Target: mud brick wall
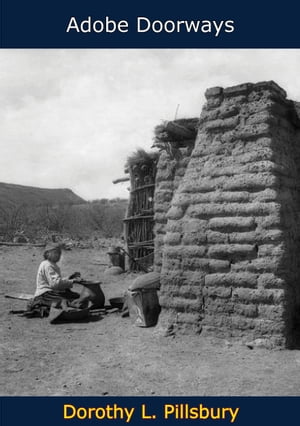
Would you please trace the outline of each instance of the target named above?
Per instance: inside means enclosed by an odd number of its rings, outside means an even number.
[[[171,157],[169,153],[163,151],[159,158],[156,177],[154,201],[155,221],[154,231],[155,237],[154,265],[155,271],[160,272],[162,264],[162,254],[165,232],[166,234],[167,215],[174,192],[178,187],[185,173],[186,168],[189,162],[190,157],[194,144],[184,148],[179,148],[176,158]]]
[[[300,287],[299,276],[300,271],[299,222],[300,200],[300,143],[299,120],[297,112],[298,105],[286,99],[286,93],[272,81],[254,84],[245,84],[224,89],[216,87],[206,91],[207,102],[200,117],[200,126],[195,146],[186,168],[176,169],[185,174],[173,188],[171,180],[161,180],[156,189],[157,215],[157,239],[160,224],[165,234],[163,241],[161,279],[162,285],[160,302],[163,308],[163,318],[167,318],[180,329],[198,332],[202,331],[224,337],[229,336],[247,339],[265,339],[273,345],[293,346],[297,338],[295,329],[299,326]],[[160,213],[158,206],[160,200],[170,203],[167,215],[165,206]],[[158,176],[167,166],[161,157]]]

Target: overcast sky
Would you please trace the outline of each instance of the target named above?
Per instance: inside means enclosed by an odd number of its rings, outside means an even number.
[[[173,120],[179,103],[178,118],[200,116],[206,88],[214,86],[226,87],[244,82],[255,82],[265,80],[273,80],[286,90],[289,98],[300,101],[300,50],[146,50],[0,50],[0,127],[1,131],[0,182],[4,182],[52,188],[70,188],[85,199],[128,197],[127,184],[112,185],[112,180],[123,176],[124,164],[128,155],[140,147],[149,150],[152,144],[153,128],[163,120]]]

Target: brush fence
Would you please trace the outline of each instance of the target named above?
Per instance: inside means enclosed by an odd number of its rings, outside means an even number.
[[[131,186],[129,203],[124,224],[124,231],[125,239],[129,256],[129,269],[133,271],[138,270],[148,271],[152,266],[154,258],[154,196],[156,165],[156,161],[154,160],[151,162],[135,164],[129,167],[130,181]]]

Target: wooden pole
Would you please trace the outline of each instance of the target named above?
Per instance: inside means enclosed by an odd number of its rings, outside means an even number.
[[[20,243],[4,242],[0,242],[0,246],[15,246],[38,247],[44,247],[47,245],[44,243],[37,244],[25,243]]]

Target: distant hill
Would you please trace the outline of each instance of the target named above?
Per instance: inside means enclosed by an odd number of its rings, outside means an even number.
[[[50,189],[26,186],[13,184],[3,183],[0,182],[0,206],[11,207],[21,205],[33,206],[63,204],[81,204],[87,202],[77,195],[71,190],[66,188],[62,189]]]
[[[101,199],[90,201],[86,201],[69,189],[48,189],[3,183],[0,182],[0,241],[11,242],[18,236],[25,237],[27,241],[33,242],[49,240],[55,235],[61,238],[69,238],[73,240],[84,239],[91,241],[96,241],[98,237],[104,238],[121,237],[123,229],[123,220],[127,206],[128,200],[119,198],[111,199]]]

